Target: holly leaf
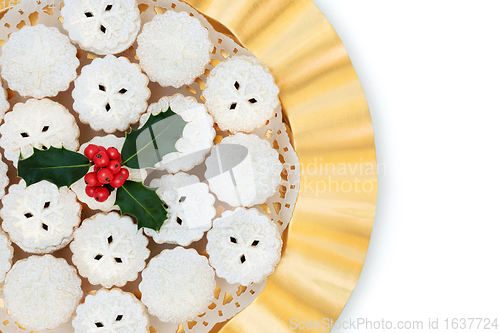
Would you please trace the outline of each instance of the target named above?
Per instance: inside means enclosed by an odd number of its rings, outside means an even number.
[[[138,229],[147,228],[159,231],[164,222],[168,217],[162,201],[153,189],[145,186],[140,182],[126,181],[122,186],[117,189],[116,203],[120,208],[122,215],[127,214],[136,218],[138,226]]]
[[[142,128],[138,129],[132,129],[127,135],[121,153],[123,163],[121,164],[134,169],[149,168],[153,168],[155,164],[162,161],[163,156],[169,153],[177,151],[175,144],[182,135],[183,130],[187,123],[183,120],[181,116],[172,111],[170,106],[167,111],[164,111],[155,116],[151,116]]]
[[[91,164],[87,157],[79,153],[62,148],[51,147],[47,150],[40,150],[34,147],[34,153],[29,157],[25,159],[21,159],[18,163],[18,176],[22,178],[26,181],[27,187],[40,181],[45,180],[53,183],[59,187],[69,186],[84,176],[88,171]]]

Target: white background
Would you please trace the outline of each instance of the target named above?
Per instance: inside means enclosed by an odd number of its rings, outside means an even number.
[[[480,317],[500,318],[500,32],[500,1],[468,1],[422,0],[417,2],[397,0],[314,0],[330,21],[343,41],[364,88],[371,112],[375,134],[378,162],[386,165],[387,172],[379,176],[378,206],[369,250],[359,282],[339,321],[362,318],[374,321],[389,320],[393,322],[421,320],[427,325],[429,318],[439,318],[440,331],[444,330],[445,318]],[[368,330],[339,329],[335,332],[360,332]]]

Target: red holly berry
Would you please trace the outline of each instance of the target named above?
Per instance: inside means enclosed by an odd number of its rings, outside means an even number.
[[[113,175],[112,171],[107,168],[103,168],[97,172],[97,178],[99,182],[106,184],[111,183],[109,182],[113,179]]]
[[[96,172],[92,172],[85,175],[84,180],[86,184],[92,186],[96,186],[98,182],[97,174]]]
[[[87,146],[84,151],[84,155],[88,158],[90,159],[88,160],[93,160],[94,156],[99,152],[99,147],[93,144],[91,144]]]
[[[90,197],[94,197],[95,191],[99,188],[95,186],[86,186],[85,190],[86,194]]]
[[[106,151],[106,148],[103,146],[98,146],[100,151]]]
[[[111,160],[108,165],[107,168],[112,171],[113,174],[117,174],[120,170],[121,168],[121,164],[119,160]]]
[[[94,199],[99,202],[103,202],[107,200],[109,196],[109,192],[106,188],[102,187],[100,187],[96,189],[94,193]]]
[[[121,155],[117,148],[111,147],[107,149],[107,153],[110,159],[112,160],[116,160],[121,161]]]
[[[121,168],[119,173],[126,181],[129,177],[129,171],[125,168]]]
[[[122,186],[126,180],[121,174],[116,174],[113,178],[110,183],[111,186],[115,188],[118,188]]]
[[[95,156],[93,159],[93,161],[97,167],[102,168],[106,167],[109,163],[109,157],[106,152],[107,151],[99,151]]]

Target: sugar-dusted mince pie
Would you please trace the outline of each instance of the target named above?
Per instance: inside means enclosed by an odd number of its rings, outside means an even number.
[[[20,31],[12,33],[9,39],[2,47],[2,54],[0,58],[0,64],[2,71],[2,76],[8,83],[9,88],[18,92],[21,96],[40,98],[56,96],[61,91],[67,90],[70,84],[77,76],[76,70],[80,63],[76,56],[77,50],[70,42],[69,38],[61,33],[54,27],[47,27],[41,23],[35,26],[24,26]]]
[[[145,260],[149,257],[148,240],[137,227],[129,216],[121,216],[115,212],[105,214],[101,212],[83,221],[81,226],[75,231],[74,240],[69,246],[73,254],[72,259],[81,276],[88,278],[90,283],[96,285],[100,284],[108,289],[114,286],[121,287],[129,281],[134,281],[146,265]]]
[[[180,246],[172,250],[164,250],[150,261],[147,267],[142,274],[142,282],[138,285],[142,295],[141,301],[147,306],[149,313],[156,316],[162,321],[176,324],[193,319],[205,312],[214,299],[214,291],[216,287],[214,270],[210,267],[206,258],[200,255],[193,249],[185,249]]]
[[[282,242],[278,228],[267,216],[260,214],[255,208],[249,209],[239,207],[232,211],[225,211],[220,218],[214,220],[213,227],[207,234],[208,241],[206,250],[209,256],[210,265],[215,268],[217,275],[225,279],[228,283],[233,284],[237,283],[247,286],[252,283],[259,283],[266,277],[274,272],[275,267],[280,259]]]
[[[95,58],[92,63],[82,68],[81,74],[75,81],[75,87],[71,94],[74,100],[73,109],[79,113],[80,120],[84,123],[88,124],[96,131],[103,130],[108,133],[118,131],[125,131],[132,124],[138,121],[141,114],[147,110],[147,102],[151,93],[148,87],[148,77],[142,73],[138,64],[132,63],[125,57],[116,57],[108,54],[105,58]]]
[[[91,210],[100,210],[104,212],[114,210],[119,210],[119,206],[115,205],[116,197],[116,190],[110,192],[108,199],[103,202],[97,202],[93,197],[89,197],[85,192],[86,185],[83,177],[79,180],[71,185],[71,189],[76,193],[78,200],[86,204]],[[103,137],[99,137],[97,136],[87,142],[82,144],[78,152],[83,154],[85,149],[89,144],[93,144],[107,148],[114,147],[121,151],[125,140],[125,138],[121,137],[119,138],[114,135],[110,134]],[[147,176],[144,170],[131,169],[127,168],[130,174],[128,179],[134,181],[142,181]]]
[[[275,83],[272,75],[266,65],[254,57],[244,56],[233,56],[215,67],[207,78],[206,87],[203,91],[203,95],[208,110],[213,116],[221,130],[228,130],[232,132],[250,132],[265,125],[268,120],[274,117],[275,111],[279,104],[279,89]]]
[[[70,39],[78,43],[82,49],[103,55],[120,53],[130,47],[135,40],[140,29],[141,22],[140,13],[135,0],[100,0],[96,1],[86,0],[64,0],[64,6],[61,10],[61,15],[64,19],[63,24],[63,28],[68,31]]]
[[[1,200],[4,196],[6,192],[5,191],[6,188],[9,184],[9,179],[7,175],[8,170],[8,166],[1,160],[2,155],[0,152],[0,198]]]
[[[63,146],[69,150],[77,150],[79,146],[79,139],[80,132],[75,119],[64,106],[56,102],[46,99],[39,100],[30,98],[27,102],[15,104],[13,110],[5,115],[4,122],[0,127],[0,146],[4,148],[4,157],[12,161],[16,168],[21,153],[23,158],[27,158],[33,154],[34,148],[46,150],[52,146],[60,148]]]
[[[156,103],[151,104],[148,108],[147,113],[142,115],[140,119],[140,127],[144,126],[151,115],[155,116],[163,111],[167,111],[169,107],[174,112],[181,116],[183,120],[187,123],[183,130],[181,138],[174,144],[177,151],[165,155],[160,163],[156,163],[155,167],[165,169],[171,173],[181,171],[190,171],[194,166],[203,162],[207,153],[213,145],[216,133],[213,124],[213,118],[208,114],[204,104],[198,103],[194,97],[186,97],[180,94],[175,94],[174,96],[168,97],[163,97]]]
[[[7,99],[7,94],[6,90],[2,87],[0,82],[0,123],[2,119],[3,120],[5,113],[10,109],[10,105]]]
[[[93,332],[97,333],[101,331],[110,333],[114,332],[125,333],[150,333],[149,328],[149,319],[146,313],[145,306],[132,294],[115,288],[111,290],[101,289],[94,295],[90,295],[86,296],[84,303],[78,306],[76,310],[76,315],[72,322],[74,328],[76,333],[88,333]]]
[[[140,65],[148,75],[152,82],[157,82],[163,87],[172,86],[176,88],[193,83],[195,79],[203,74],[206,66],[210,61],[210,56],[213,46],[209,38],[207,29],[203,27],[198,19],[185,12],[177,12],[169,10],[162,14],[156,15],[151,22],[145,23],[141,32],[137,37],[138,47],[136,52],[140,61]]]
[[[3,290],[5,306],[9,311],[11,316],[22,326],[35,331],[46,329],[52,329],[70,320],[82,297],[81,281],[74,268],[67,263],[65,259],[56,258],[51,255],[38,256],[34,255],[16,262],[7,274]]]
[[[217,195],[218,199],[228,203],[233,207],[242,206],[250,207],[264,202],[277,191],[281,179],[282,165],[277,151],[273,149],[268,141],[253,134],[238,133],[223,139],[220,143],[213,147],[210,155],[205,162],[207,168],[205,176],[209,183],[210,190]]]
[[[44,180],[27,187],[25,181],[21,180],[19,184],[13,185],[9,188],[9,192],[2,200],[3,206],[0,212],[0,216],[3,220],[2,227],[9,235],[12,241],[18,245],[24,251],[37,254],[50,253],[66,246],[73,238],[73,231],[81,223],[81,205],[77,202],[75,194],[66,187],[59,188],[54,184]]]
[[[8,236],[4,232],[0,230],[0,283],[3,283],[5,279],[6,273],[10,270],[12,266],[12,262],[14,251],[13,247],[11,246],[11,242]]]
[[[168,212],[168,218],[163,224],[159,232],[149,229],[144,229],[146,235],[153,237],[155,243],[171,243],[186,246],[202,238],[205,232],[212,227],[212,219],[215,217],[216,211],[214,207],[215,199],[213,195],[209,193],[208,186],[200,181],[195,175],[190,175],[183,173],[163,175],[161,178],[152,180],[150,186],[159,188],[155,191],[163,202]]]

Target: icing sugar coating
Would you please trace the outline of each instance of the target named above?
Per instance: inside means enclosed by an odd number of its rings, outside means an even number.
[[[4,196],[5,194],[5,189],[9,184],[9,179],[7,175],[8,169],[8,167],[1,159],[2,154],[0,152],[0,198],[1,200]]]
[[[153,179],[150,185],[159,188],[155,191],[167,207],[168,214],[168,218],[163,224],[159,232],[149,229],[144,229],[146,235],[153,237],[154,241],[159,244],[164,243],[172,243],[187,246],[203,237],[205,231],[211,228],[212,224],[212,219],[215,217],[216,211],[214,207],[215,199],[209,192],[207,185],[199,182],[199,179],[194,175],[190,175],[183,173],[178,173],[174,175],[165,175],[158,179]]]
[[[6,273],[10,270],[12,266],[12,262],[14,251],[13,247],[11,246],[11,242],[7,235],[4,232],[0,230],[0,283],[4,282],[6,275]]]
[[[19,184],[12,185],[9,189],[9,193],[2,200],[3,206],[0,211],[0,215],[3,220],[2,228],[8,233],[12,241],[18,245],[24,251],[37,254],[50,253],[66,246],[73,238],[73,231],[81,222],[81,205],[77,202],[75,194],[66,187],[57,188],[54,184],[44,180],[27,187],[25,181],[21,180]]]
[[[140,29],[141,22],[140,13],[135,0],[64,0],[65,5],[61,10],[61,15],[64,19],[63,24],[63,28],[68,31],[70,39],[78,43],[82,49],[96,53],[101,55],[114,54],[124,51],[132,45],[135,40]]]
[[[194,97],[186,97],[180,94],[175,94],[174,96],[168,97],[163,97],[156,103],[151,104],[148,108],[147,113],[143,114],[140,119],[140,127],[143,127],[151,115],[156,116],[161,112],[166,110],[170,107],[172,111],[180,115],[187,124],[184,128],[182,136],[175,144],[177,151],[165,155],[160,163],[156,163],[155,167],[168,170],[171,174],[180,171],[189,171],[196,165],[202,163],[213,144],[216,133],[213,127],[213,118],[208,114],[204,104],[198,103]]]
[[[176,324],[194,319],[198,315],[205,312],[214,299],[214,291],[216,287],[215,275],[206,258],[200,255],[193,249],[185,249],[180,246],[172,250],[164,250],[150,261],[147,268],[142,272],[142,282],[138,285],[142,295],[141,301],[147,306],[149,313],[156,316],[162,321]]]
[[[203,95],[207,108],[214,118],[221,130],[228,130],[232,132],[250,132],[265,125],[267,121],[273,117],[279,104],[279,89],[275,83],[272,75],[266,65],[254,57],[244,56],[233,56],[216,66],[207,78],[206,87],[203,91]]]
[[[76,333],[105,332],[110,333],[114,332],[127,333],[149,333],[149,320],[144,306],[133,294],[116,289],[111,290],[101,289],[94,295],[88,295],[83,304],[79,305],[76,311],[76,317],[73,319],[72,324]]]
[[[205,162],[207,169],[204,176],[208,179],[210,190],[217,195],[218,199],[228,203],[233,207],[242,206],[250,207],[264,202],[277,191],[281,179],[282,165],[279,159],[279,155],[277,151],[273,149],[268,141],[260,138],[256,135],[252,134],[237,133],[237,134],[224,138],[219,144],[212,148],[211,155],[207,158]],[[238,146],[247,148],[247,156],[242,160],[237,160],[239,154],[234,153],[230,150]],[[228,166],[232,166],[230,171],[226,171],[221,174],[219,170],[227,170]],[[225,145],[233,145],[228,149],[223,149]],[[223,164],[219,165],[222,159]]]
[[[4,117],[5,113],[10,109],[10,105],[7,99],[7,94],[6,90],[2,87],[1,86],[0,93],[0,122]]]
[[[140,61],[140,65],[148,75],[152,82],[157,82],[163,87],[172,86],[176,88],[193,83],[195,79],[203,74],[206,66],[210,61],[210,53],[213,47],[208,35],[208,30],[203,27],[198,19],[185,12],[177,12],[169,10],[163,14],[155,16],[151,22],[146,23],[137,38],[138,46],[136,53]]]
[[[0,58],[0,65],[2,69],[2,77],[8,82],[9,88],[18,92],[21,96],[40,98],[56,96],[61,91],[67,90],[70,84],[77,76],[76,70],[79,65],[79,61],[76,55],[77,50],[70,42],[69,38],[61,33],[54,27],[47,27],[41,23],[35,26],[24,26],[20,31],[12,33],[9,39],[2,47],[2,54]]]
[[[133,222],[129,216],[120,216],[116,211],[107,214],[99,213],[83,221],[81,227],[76,230],[74,236],[74,241],[70,244],[70,248],[73,253],[72,259],[81,275],[88,278],[90,283],[95,285],[100,284],[108,289],[114,286],[121,287],[129,281],[134,281],[146,265],[145,261],[149,256],[150,252],[147,248],[148,240]]]
[[[208,243],[207,250],[211,266],[215,268],[217,275],[225,279],[230,284],[238,283],[247,286],[252,283],[259,283],[266,277],[274,272],[275,267],[280,259],[282,242],[278,228],[268,217],[261,214],[255,209],[247,209],[240,207],[232,211],[225,211],[220,218],[214,220],[213,227],[207,234]]]
[[[69,265],[64,259],[56,258],[50,255],[33,256],[17,261],[7,275],[4,286],[5,305],[9,310],[11,316],[23,326],[33,330],[52,329],[68,321],[78,305],[82,297],[81,281],[73,267]]]
[[[88,124],[96,131],[103,130],[108,133],[126,130],[132,124],[138,121],[141,114],[147,110],[147,102],[151,93],[148,87],[148,77],[142,73],[138,65],[130,62],[127,58],[109,55],[104,58],[95,58],[91,64],[82,68],[81,74],[75,81],[75,87],[71,94],[74,100],[73,108],[78,112],[81,121]]]
[[[16,168],[20,153],[26,158],[33,154],[34,148],[41,149],[47,149],[51,146],[59,148],[63,147],[69,150],[77,150],[79,146],[79,139],[80,132],[75,119],[64,106],[56,102],[46,99],[39,100],[35,99],[30,99],[24,103],[18,103],[14,105],[13,111],[9,112],[5,115],[5,121],[0,127],[0,146],[4,148],[4,157],[12,161]]]

